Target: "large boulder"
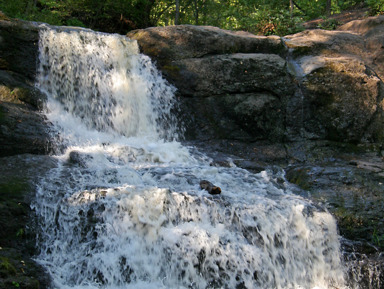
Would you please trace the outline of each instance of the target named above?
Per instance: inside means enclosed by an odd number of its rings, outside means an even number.
[[[346,32],[354,33],[365,39],[364,40],[364,53],[362,55],[367,64],[376,72],[379,78],[384,79],[384,68],[383,64],[384,60],[384,14],[376,17],[370,17],[366,19],[353,21],[343,25],[339,29]]]
[[[38,51],[39,29],[38,25],[32,22],[28,22],[16,20],[0,20],[0,70],[11,71],[15,73],[26,82],[32,85],[36,74],[36,66],[38,58]]]
[[[372,61],[366,51],[366,39],[363,35],[347,31],[334,31],[312,30],[285,37],[285,42],[290,51],[289,56],[294,68],[290,71],[299,81],[301,91],[303,95],[302,108],[303,129],[307,139],[325,139],[351,143],[372,142],[382,143],[384,139],[384,104],[383,100],[384,96],[383,83],[376,71],[371,65]]]
[[[229,138],[245,140],[271,139],[281,141],[285,138],[285,106],[289,98],[294,94],[295,88],[286,67],[287,65],[285,58],[286,50],[280,37],[274,36],[257,36],[244,32],[233,32],[207,26],[180,25],[174,26],[151,28],[133,31],[127,35],[131,38],[137,40],[142,51],[156,61],[166,78],[176,87],[181,98],[182,108],[189,108],[182,111],[182,117],[188,128],[187,133],[187,138],[213,138]]]
[[[210,26],[179,25],[177,26],[155,27],[132,31],[127,34],[129,38],[138,40],[142,52],[154,59],[158,62],[160,66],[166,65],[174,60],[194,58],[199,58],[211,55],[241,53],[269,53],[280,54],[285,52],[283,44],[279,36],[256,36],[250,33],[239,31],[238,32],[225,30]]]
[[[384,141],[384,93],[381,75],[381,63],[382,38],[374,36],[384,28],[382,17],[372,18],[368,19],[366,24],[350,24],[341,31],[311,30],[282,38],[278,37],[262,37],[243,32],[233,32],[205,26],[199,27],[187,25],[151,28],[129,32],[128,36],[137,40],[142,51],[156,61],[166,78],[176,87],[181,98],[182,107],[189,107],[181,115],[187,126],[187,138],[223,138],[247,140],[289,141],[308,140],[328,140],[355,143]],[[354,31],[349,31],[347,27],[353,27]]]

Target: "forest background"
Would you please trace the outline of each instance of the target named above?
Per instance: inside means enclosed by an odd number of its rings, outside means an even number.
[[[337,24],[329,16],[356,7],[367,7],[369,15],[384,14],[384,0],[0,0],[0,10],[9,17],[58,25],[78,26],[90,28],[97,31],[125,34],[130,30],[156,26],[162,26],[180,24],[209,25],[231,30],[242,30],[261,35],[285,35],[295,33],[303,30],[302,24],[310,19],[323,18],[322,28],[333,29]]]

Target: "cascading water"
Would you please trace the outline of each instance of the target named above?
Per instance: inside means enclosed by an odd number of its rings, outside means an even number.
[[[85,30],[56,30],[43,26],[40,33],[40,71],[37,86],[48,95],[47,116],[57,129],[62,148],[57,154],[58,166],[40,183],[34,205],[40,228],[38,238],[39,254],[36,258],[49,272],[56,288],[284,288],[342,288],[345,282],[335,221],[328,213],[317,208],[304,199],[291,193],[283,186],[276,186],[268,172],[254,174],[234,166],[229,168],[211,166],[208,158],[173,140],[177,138],[175,121],[170,112],[174,102],[173,95],[174,89],[165,82],[146,56],[139,54],[137,43],[121,36],[103,34]],[[222,188],[222,195],[212,196],[198,187],[200,179],[208,179]]]

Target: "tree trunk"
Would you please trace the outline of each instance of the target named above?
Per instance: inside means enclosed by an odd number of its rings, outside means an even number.
[[[331,15],[331,10],[332,0],[326,0],[326,15],[329,16]]]
[[[179,25],[180,9],[180,0],[176,0],[176,4],[175,19],[175,25]]]
[[[198,9],[198,1],[196,0],[194,0],[195,12],[194,14],[195,18],[195,25],[198,25],[199,12]]]

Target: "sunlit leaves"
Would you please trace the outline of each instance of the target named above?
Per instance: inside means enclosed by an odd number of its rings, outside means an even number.
[[[133,29],[151,26],[163,26],[176,24],[176,16],[180,24],[186,24],[209,25],[232,30],[246,30],[254,33],[267,35],[274,34],[282,35],[289,34],[299,31],[301,22],[311,19],[321,17],[326,18],[328,14],[338,13],[353,6],[364,2],[374,9],[375,13],[384,13],[384,0],[332,0],[329,7],[329,0],[217,0],[11,0],[0,0],[0,9],[10,17],[17,17],[29,20],[40,21],[58,25],[71,25],[86,26],[96,30],[100,30],[108,32],[125,33]],[[176,1],[179,5],[177,10]]]

